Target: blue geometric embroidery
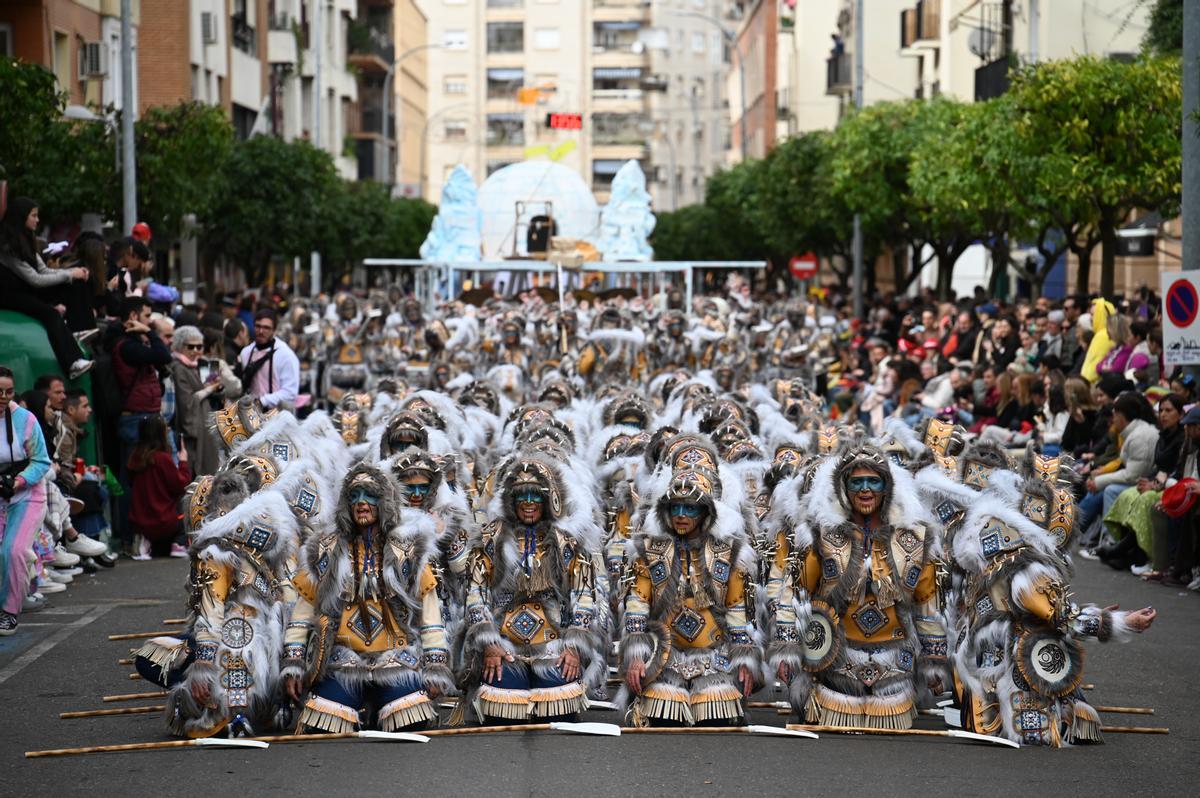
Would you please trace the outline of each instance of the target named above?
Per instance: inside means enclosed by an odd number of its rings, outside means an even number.
[[[365,616],[361,609],[356,609],[350,619],[349,628],[366,643],[370,644],[382,631],[384,626],[381,618],[377,616],[377,611],[372,607],[368,607]]]
[[[984,596],[977,601],[975,606],[976,614],[980,616],[988,614],[994,609],[994,605],[989,596]]]
[[[918,565],[912,565],[906,573],[904,581],[905,585],[910,589],[915,589],[919,581],[921,569]]]
[[[867,607],[853,616],[856,624],[866,636],[870,636],[881,629],[886,625],[887,621],[886,615],[874,607]]]
[[[730,633],[730,642],[734,645],[749,645],[751,642],[751,637],[747,632],[739,630],[735,630]]]
[[[715,580],[719,582],[724,583],[728,581],[730,573],[730,568],[729,563],[719,560],[714,563],[712,570],[712,575]]]
[[[704,625],[703,619],[695,612],[686,607],[675,616],[672,626],[681,636],[690,641],[694,641],[703,629]]]
[[[523,609],[510,621],[509,626],[518,636],[527,641],[531,640],[543,623],[541,619],[532,613]]]
[[[667,569],[665,563],[662,561],[657,561],[649,569],[649,574],[653,583],[657,585],[662,582],[667,578]]]
[[[837,561],[831,558],[828,558],[822,561],[822,574],[824,578],[829,579],[835,578],[839,572],[839,567]]]
[[[1020,725],[1023,730],[1041,730],[1043,726],[1043,718],[1042,713],[1035,711],[1028,710],[1022,712],[1020,716]]]
[[[290,461],[290,448],[288,444],[284,443],[277,443],[272,445],[272,453],[275,458],[286,462]]]
[[[935,509],[938,515],[940,521],[944,524],[951,520],[959,511],[958,506],[952,501],[946,500],[937,505]]]
[[[319,576],[323,576],[328,569],[329,565],[329,557],[328,553],[324,553],[319,559],[316,565]]]
[[[298,494],[296,502],[296,507],[302,512],[306,514],[312,513],[316,502],[317,496],[313,493],[305,489]]]
[[[898,653],[897,660],[899,667],[906,672],[911,672],[913,665],[913,656],[912,652],[906,649],[901,649]]]
[[[418,661],[416,657],[409,651],[405,650],[400,653],[399,658],[400,662],[406,666],[414,668],[417,667]]]
[[[264,549],[272,538],[272,532],[262,527],[254,527],[247,539],[247,545],[254,549],[259,550]]]
[[[564,546],[562,553],[564,564],[569,564],[573,557],[573,552],[570,546]]]
[[[984,554],[988,556],[994,555],[1001,550],[1000,539],[998,534],[991,534],[981,540],[982,549]]]

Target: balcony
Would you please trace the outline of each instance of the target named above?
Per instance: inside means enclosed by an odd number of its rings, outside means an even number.
[[[244,15],[236,14],[230,17],[230,39],[233,47],[252,57],[257,57],[257,36],[256,29],[248,24]]]
[[[524,0],[487,0],[486,7],[489,9],[519,9],[524,7]]]
[[[974,92],[976,101],[982,101],[1003,95],[1009,87],[1009,77],[1010,59],[1006,57],[1001,57],[976,69],[974,74],[975,84]]]
[[[593,113],[591,122],[593,146],[610,146],[643,145],[647,136],[653,132],[654,124],[644,113]]]
[[[351,23],[347,29],[347,51],[349,64],[366,73],[386,74],[395,60],[395,50],[390,32],[383,29],[361,24]]]
[[[525,146],[524,126],[524,113],[489,113],[487,117],[487,133],[486,140],[488,148]]]
[[[842,96],[849,95],[853,92],[852,75],[852,64],[850,55],[844,52],[837,55],[831,55],[827,60],[827,95]]]
[[[635,20],[649,22],[652,0],[593,0],[593,19],[598,22],[603,21],[628,21]]]
[[[346,134],[352,138],[358,139],[381,138],[382,130],[382,111],[381,107],[370,105],[365,105],[359,102],[351,102],[346,105]],[[395,139],[395,118],[394,113],[390,113],[388,123],[388,139]]]

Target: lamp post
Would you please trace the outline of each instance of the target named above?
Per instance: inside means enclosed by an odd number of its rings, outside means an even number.
[[[388,121],[390,109],[391,89],[396,68],[407,58],[417,52],[432,49],[440,48],[441,44],[433,43],[427,43],[410,48],[402,52],[389,67],[384,81],[382,107],[381,132],[385,147],[385,153],[389,151],[388,142]],[[394,174],[390,174],[390,158],[388,158],[389,178],[386,182],[390,185],[394,182]]]
[[[121,82],[122,86],[121,133],[123,156],[123,215],[125,235],[129,235],[137,221],[135,140],[134,135],[134,119],[136,111],[136,104],[134,100],[134,90],[131,0],[121,0]]]
[[[726,28],[716,17],[698,12],[689,12],[671,11],[672,16],[696,18],[702,20],[716,27],[733,54],[737,56],[737,63],[739,82],[739,99],[741,118],[739,141],[740,139],[741,160],[746,161],[748,154],[746,88],[743,58],[737,46],[736,38],[733,32]]]

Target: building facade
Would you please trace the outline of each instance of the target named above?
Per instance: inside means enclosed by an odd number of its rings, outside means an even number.
[[[529,158],[550,158],[578,172],[604,202],[616,171],[627,159],[640,161],[657,209],[669,209],[701,199],[705,178],[723,163],[728,127],[724,85],[726,62],[720,29],[703,17],[718,18],[725,0],[478,0],[424,0],[430,42],[438,46],[428,52],[429,107],[422,139],[427,156],[423,196],[436,203],[445,177],[459,162],[469,167],[479,183],[498,168]]]
[[[0,6],[0,56],[7,56],[42,65],[54,73],[62,90],[68,94],[68,104],[125,107],[122,96],[120,0],[5,0]],[[132,4],[133,46],[136,52],[142,2],[134,0]],[[134,73],[134,105],[139,93],[139,81]]]

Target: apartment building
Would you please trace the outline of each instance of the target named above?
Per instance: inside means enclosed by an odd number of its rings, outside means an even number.
[[[423,156],[422,139],[428,108],[429,92],[428,73],[428,56],[429,52],[428,21],[423,10],[415,0],[395,0],[395,38],[397,54],[394,77],[395,140],[394,193],[409,197],[420,196],[419,183]]]
[[[121,65],[121,37],[120,0],[5,0],[0,6],[0,55],[40,64],[54,73],[62,90],[68,94],[68,104],[123,107]],[[133,44],[136,52],[142,2],[132,2]],[[139,93],[137,74],[134,78],[134,99]]]
[[[142,34],[147,45],[139,53],[137,68],[141,88],[139,108],[194,101],[223,107],[229,115],[239,138],[248,138],[258,123],[260,132],[266,131],[266,114],[269,97],[269,72],[267,31],[270,9],[269,0],[142,0]]]
[[[578,172],[604,202],[617,169],[629,159],[641,161],[656,207],[667,210],[702,198],[704,178],[723,162],[728,126],[724,86],[726,62],[719,30],[700,17],[716,15],[725,3],[718,0],[425,0],[430,42],[438,46],[429,51],[429,109],[423,139],[427,154],[424,196],[436,202],[445,176],[460,162],[468,166],[479,181],[504,166],[530,158],[550,158]]]

